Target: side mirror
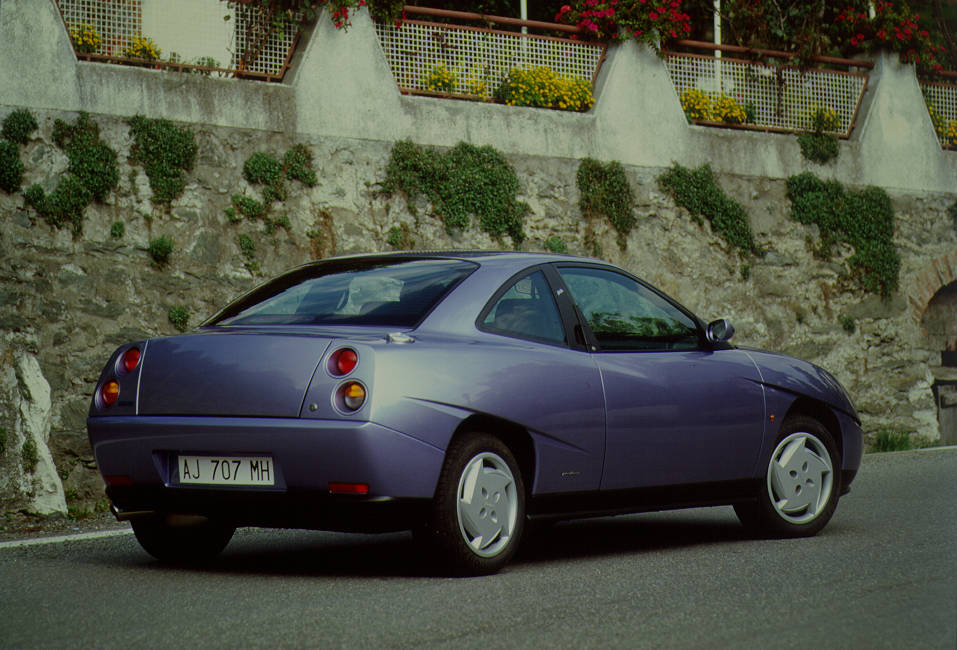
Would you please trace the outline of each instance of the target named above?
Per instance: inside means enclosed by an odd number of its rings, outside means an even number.
[[[709,323],[706,330],[707,338],[711,343],[725,343],[731,339],[735,331],[733,326],[728,318],[720,318]]]

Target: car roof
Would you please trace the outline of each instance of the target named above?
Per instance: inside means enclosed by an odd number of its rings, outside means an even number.
[[[512,266],[519,268],[547,262],[562,261],[578,261],[607,264],[603,260],[563,254],[517,251],[491,250],[404,250],[397,251],[354,254],[321,259],[309,264],[318,264],[331,261],[371,259],[422,258],[441,258],[471,261],[484,266]]]

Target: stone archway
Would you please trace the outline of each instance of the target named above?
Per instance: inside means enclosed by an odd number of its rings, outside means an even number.
[[[935,400],[937,404],[941,442],[945,444],[957,443],[957,281],[952,280],[937,290],[926,304],[921,317],[921,325],[930,349],[939,350],[941,355],[940,366],[930,368],[935,378],[933,387]]]

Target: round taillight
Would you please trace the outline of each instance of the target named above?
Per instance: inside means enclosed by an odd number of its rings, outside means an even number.
[[[341,401],[341,405],[348,411],[356,411],[364,404],[366,397],[366,391],[364,387],[357,382],[348,382],[341,387],[339,393]]]
[[[141,357],[141,353],[139,349],[135,347],[129,349],[122,355],[121,362],[122,368],[127,372],[132,372],[137,366]]]
[[[118,382],[112,380],[105,383],[101,389],[100,394],[101,401],[104,406],[111,406],[117,401],[120,390]]]
[[[340,376],[348,374],[354,370],[358,362],[358,356],[355,350],[348,348],[341,348],[334,353],[330,359],[330,371],[333,375]]]

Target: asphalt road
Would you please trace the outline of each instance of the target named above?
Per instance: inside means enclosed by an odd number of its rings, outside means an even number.
[[[365,536],[293,531],[241,530],[216,564],[206,570],[168,568],[151,561],[130,535],[0,548],[0,647],[421,647],[932,648],[957,649],[957,448],[869,455],[851,494],[842,500],[834,519],[818,537],[801,540],[752,540],[744,537],[730,508],[703,509],[573,522],[559,525],[528,543],[514,563],[497,576],[463,579],[435,577],[407,535]]]

